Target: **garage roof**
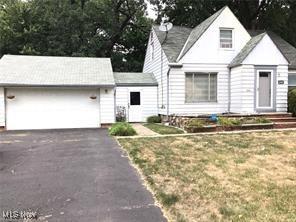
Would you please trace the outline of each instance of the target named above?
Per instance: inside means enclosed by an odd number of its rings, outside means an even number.
[[[158,84],[153,74],[154,73],[142,73],[124,72],[114,72],[114,76],[115,80],[117,86],[157,86]]]
[[[70,57],[35,56],[12,55],[4,55],[0,61],[0,85],[5,86],[77,86],[81,87],[94,86],[115,86],[111,62],[109,58]]]

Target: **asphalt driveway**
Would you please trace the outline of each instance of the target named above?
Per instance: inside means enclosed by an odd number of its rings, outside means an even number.
[[[117,221],[140,222],[144,221],[151,222],[165,221],[159,208],[155,206],[151,193],[146,190],[137,172],[129,163],[127,158],[113,138],[109,137],[105,129],[81,129],[77,130],[26,131],[10,132],[0,132],[0,221],[4,221],[2,215],[2,211],[13,210],[21,211],[25,210],[38,211],[39,221],[67,221],[108,222]]]

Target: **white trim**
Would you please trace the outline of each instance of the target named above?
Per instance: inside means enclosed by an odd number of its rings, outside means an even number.
[[[234,42],[235,42],[234,39],[234,28],[220,27],[219,28],[218,36],[218,40],[219,46],[217,47],[221,50],[229,51],[233,51],[235,49]],[[232,47],[230,48],[225,48],[221,47],[221,31],[231,31],[232,36],[231,38],[232,44],[231,42]]]
[[[256,89],[256,109],[270,109],[274,108],[273,105],[274,86],[274,70],[270,69],[260,69],[262,70],[257,70],[256,75],[256,82],[257,80]],[[271,92],[270,97],[270,106],[268,107],[260,107],[259,104],[259,76],[260,72],[270,72],[271,75],[270,78],[271,83],[270,88]]]

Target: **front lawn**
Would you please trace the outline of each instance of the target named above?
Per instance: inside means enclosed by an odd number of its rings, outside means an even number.
[[[180,129],[178,129],[174,127],[167,126],[160,124],[150,123],[146,123],[148,124],[144,124],[144,126],[155,132],[159,134],[181,134],[185,132]]]
[[[286,131],[284,132],[267,132],[253,133],[183,136],[175,137],[120,139],[121,144],[127,151],[133,162],[139,167],[170,221],[184,222],[189,221],[267,221],[295,221],[296,213],[296,131]]]

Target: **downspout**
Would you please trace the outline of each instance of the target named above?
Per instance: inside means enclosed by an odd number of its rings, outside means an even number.
[[[167,120],[169,120],[169,73],[171,69],[169,66],[167,73]]]
[[[231,69],[229,66],[228,71],[228,108],[227,110],[229,114],[231,110]]]

